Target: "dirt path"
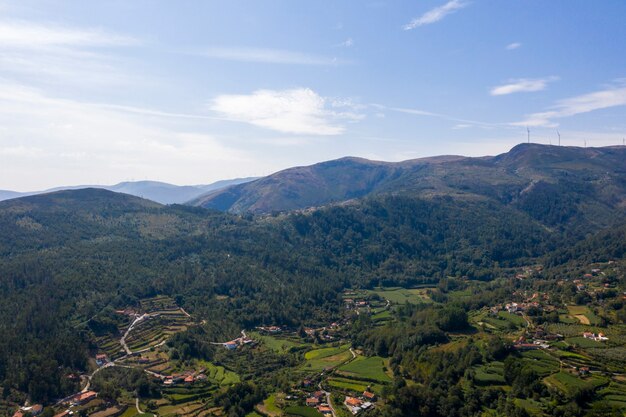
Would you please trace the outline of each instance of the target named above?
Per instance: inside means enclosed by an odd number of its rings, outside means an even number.
[[[128,355],[132,354],[132,352],[127,345],[125,340],[136,324],[140,322],[145,319],[148,315],[147,314],[143,314],[143,315],[136,318],[135,319],[131,324],[123,336],[120,341],[120,343],[127,354]]]

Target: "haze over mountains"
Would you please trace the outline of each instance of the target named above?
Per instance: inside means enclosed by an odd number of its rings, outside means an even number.
[[[16,198],[62,190],[71,190],[87,188],[99,188],[121,193],[124,193],[144,198],[158,202],[162,204],[181,204],[210,192],[215,191],[228,186],[242,183],[256,179],[253,177],[219,181],[205,185],[200,185],[180,186],[162,182],[154,181],[134,181],[122,182],[111,186],[93,185],[85,185],[61,187],[57,187],[47,190],[32,192],[18,192],[6,190],[0,190],[0,201]]]

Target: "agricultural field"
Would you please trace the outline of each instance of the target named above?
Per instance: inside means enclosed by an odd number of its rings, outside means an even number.
[[[290,406],[285,409],[286,416],[292,416],[313,417],[323,417],[323,415],[315,409],[310,407],[302,406]]]
[[[504,370],[503,363],[495,361],[475,368],[474,381],[479,385],[505,385],[506,383],[504,377]]]
[[[547,385],[556,388],[564,394],[570,397],[572,396],[581,389],[596,389],[604,385],[607,385],[609,381],[606,378],[598,376],[591,376],[584,378],[584,379],[563,371],[562,371],[546,377],[543,381]]]
[[[331,388],[335,388],[340,391],[344,392],[347,391],[359,394],[366,390],[369,387],[370,390],[378,394],[380,394],[382,390],[382,385],[373,383],[369,381],[365,381],[345,378],[337,377],[331,377],[325,383]]]
[[[385,359],[377,356],[368,357],[358,356],[356,359],[338,368],[338,370],[341,375],[347,376],[352,378],[387,383],[392,380],[386,372],[387,363]]]
[[[593,311],[588,307],[584,306],[567,306],[568,311],[567,318],[576,319],[580,324],[587,325],[596,325],[600,324],[600,318],[595,315]]]
[[[523,359],[524,363],[531,369],[541,376],[545,376],[551,373],[555,372],[559,370],[560,364],[558,360],[541,350],[532,350],[520,353],[520,355]]]
[[[303,343],[298,339],[294,338],[289,338],[285,336],[277,336],[263,335],[258,332],[249,332],[249,337],[254,340],[257,340],[261,342],[261,344],[278,353],[282,353],[287,352],[294,348],[301,348],[307,345]]]
[[[338,347],[324,348],[312,350],[306,353],[304,357],[306,361],[303,367],[303,370],[308,371],[313,371],[317,372],[329,368],[337,367],[352,358],[352,355],[349,350],[349,345],[343,345]]]
[[[375,294],[389,301],[394,304],[402,304],[411,303],[415,304],[422,303],[433,303],[428,294],[427,288],[420,288],[408,289],[396,287],[389,287],[383,288],[379,287],[372,290],[367,291],[368,294]]]

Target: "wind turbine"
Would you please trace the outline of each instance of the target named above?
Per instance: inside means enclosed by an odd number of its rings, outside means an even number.
[[[530,142],[530,131],[528,125],[527,127],[527,140],[529,144]]]
[[[559,131],[557,129],[558,141],[558,146],[561,146],[561,136]]]

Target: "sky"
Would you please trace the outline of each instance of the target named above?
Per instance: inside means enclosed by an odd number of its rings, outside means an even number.
[[[579,146],[621,145],[626,135],[626,2],[622,0],[388,0],[318,0],[314,1],[272,0],[185,1],[149,0],[0,0],[0,189],[30,191],[65,185],[104,184],[146,179],[181,184],[204,184],[228,178],[267,175],[278,170],[348,156],[394,161],[444,154],[478,156],[499,154],[530,138],[531,142],[558,145]]]

